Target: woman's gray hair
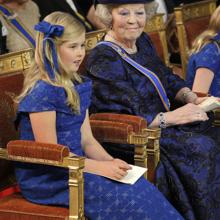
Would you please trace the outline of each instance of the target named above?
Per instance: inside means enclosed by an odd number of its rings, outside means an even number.
[[[112,24],[112,15],[111,13],[113,9],[120,6],[121,5],[115,4],[98,4],[96,7],[96,12],[95,10],[96,15],[107,28],[111,28]],[[158,7],[158,3],[154,1],[152,1],[152,2],[144,4],[146,13],[146,20],[148,20],[153,16],[155,15]]]

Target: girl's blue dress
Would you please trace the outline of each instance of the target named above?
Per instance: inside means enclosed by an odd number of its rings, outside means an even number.
[[[188,220],[216,220],[220,219],[220,129],[212,126],[212,116],[211,114],[209,122],[191,124],[182,126],[173,126],[162,130],[162,134],[160,140],[160,163],[157,170],[157,186],[181,214]],[[132,67],[125,61],[110,47],[103,45],[99,45],[91,51],[87,63],[87,74],[93,81],[93,92],[91,110],[90,112],[117,112],[135,115],[139,115],[145,118],[148,124],[152,122],[158,113],[166,111],[155,88],[148,78]],[[129,55],[133,60],[152,71],[158,76],[163,85],[172,104],[177,93],[181,88],[186,87],[186,83],[177,76],[173,74],[171,70],[165,66],[157,55],[155,50],[149,38],[146,34],[142,34],[137,40],[136,44],[138,49],[137,53]]]
[[[186,79],[189,84],[190,87],[192,87],[197,69],[200,68],[205,68],[209,69],[214,73],[214,77],[210,88],[209,93],[210,94],[217,97],[220,97],[220,32],[215,38],[214,36],[213,42],[209,43],[202,48],[199,52],[191,55],[188,63]]]
[[[156,220],[160,220],[183,219],[155,187],[143,178],[141,178],[133,185],[124,184],[96,175],[84,173],[85,183],[85,214],[89,219],[118,220],[124,219],[145,220],[149,219]],[[91,81],[86,81],[75,86],[79,94],[81,103],[81,113],[77,115],[73,113],[66,103],[66,94],[63,88],[54,86],[49,84],[44,81],[38,81],[36,85],[33,89],[19,104],[17,120],[20,122],[20,138],[24,140],[34,140],[34,138],[29,117],[29,113],[33,112],[56,111],[56,124],[58,143],[68,146],[72,152],[83,157],[84,154],[81,147],[81,136],[80,129],[85,117],[86,110],[89,107],[91,94]],[[32,165],[16,163],[16,176],[23,195],[27,199],[35,203],[44,204],[65,206],[69,206],[68,181],[68,171],[63,168],[57,168],[39,165]]]

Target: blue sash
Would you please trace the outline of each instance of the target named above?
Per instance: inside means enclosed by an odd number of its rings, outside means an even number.
[[[109,46],[117,52],[122,58],[124,60],[148,78],[153,84],[156,89],[161,100],[167,112],[168,111],[170,110],[170,103],[165,90],[160,80],[157,76],[156,74],[149,70],[145,67],[142,66],[130,58],[126,53],[124,49],[115,44],[108,41],[104,41],[100,42],[96,45],[101,45],[101,44]]]
[[[23,38],[26,40],[29,45],[33,48],[35,48],[35,42],[34,38],[30,32],[18,18],[13,18],[13,14],[7,8],[0,5],[0,13],[5,19],[8,24],[9,25]]]

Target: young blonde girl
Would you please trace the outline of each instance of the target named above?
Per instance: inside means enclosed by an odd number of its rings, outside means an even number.
[[[91,95],[91,81],[81,78],[77,73],[78,68],[84,57],[85,53],[84,43],[85,41],[85,31],[82,25],[75,19],[67,14],[59,12],[54,12],[46,17],[44,21],[38,24],[35,28],[38,32],[36,40],[35,64],[26,76],[23,91],[18,98],[19,104],[17,121],[20,123],[21,139],[52,143],[57,143],[65,145],[69,147],[71,152],[80,156],[85,156],[85,171],[84,175],[85,185],[85,215],[90,219],[141,219],[168,219],[183,219],[176,211],[152,185],[143,178],[141,178],[133,185],[122,184],[104,177],[103,176],[119,179],[126,175],[130,167],[126,162],[116,159],[109,155],[95,139],[92,134],[89,122],[88,111]],[[30,201],[41,204],[69,206],[68,181],[68,175],[67,170],[60,168],[52,168],[36,165],[29,166],[21,164],[16,164],[16,174],[23,196]]]
[[[191,56],[189,60],[187,74],[187,80],[192,88],[193,91],[203,93],[205,94],[210,93],[211,95],[220,97],[220,38],[220,7],[219,5],[213,14],[210,19],[208,29],[203,32],[200,36],[198,36],[193,45],[192,52]]]

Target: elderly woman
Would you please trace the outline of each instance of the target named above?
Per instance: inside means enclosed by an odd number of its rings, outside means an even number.
[[[160,164],[157,170],[157,184],[159,188],[184,217],[189,220],[209,220],[220,219],[220,202],[219,198],[220,188],[220,146],[219,129],[212,127],[212,114],[207,115],[198,105],[206,98],[200,98],[187,87],[184,81],[172,73],[170,69],[166,67],[157,55],[153,46],[148,36],[143,31],[146,21],[155,9],[155,4],[147,0],[100,0],[96,8],[97,13],[102,20],[109,28],[104,40],[98,44],[90,54],[87,64],[87,69],[88,75],[93,81],[93,97],[91,110],[94,112],[116,112],[137,115],[141,116],[145,118],[149,126],[153,128],[158,127],[162,128],[162,136],[160,140],[161,152]],[[170,111],[170,105],[173,101],[178,102],[183,106]]]

